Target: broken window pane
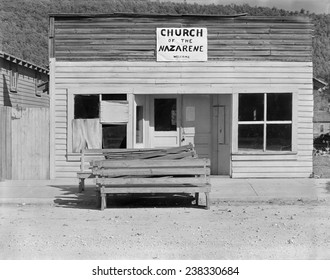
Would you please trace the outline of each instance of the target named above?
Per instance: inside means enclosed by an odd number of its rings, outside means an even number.
[[[106,149],[121,148],[125,149],[127,147],[126,142],[126,134],[127,132],[126,125],[102,125],[102,148]]]
[[[127,94],[102,94],[102,100],[127,100]]]
[[[172,99],[155,99],[154,102],[154,109],[155,131],[176,131],[177,127],[177,122],[176,124],[177,116],[176,99],[174,98]]]
[[[252,149],[263,150],[263,125],[250,125],[240,124],[238,130],[238,148],[241,149]]]
[[[75,95],[74,100],[74,119],[88,119],[99,118],[99,95]]]
[[[266,150],[283,151],[289,151],[291,150],[292,126],[291,124],[268,124],[267,127],[266,149]]]
[[[264,118],[264,94],[239,94],[239,121],[262,121]]]
[[[271,94],[267,94],[267,120],[269,121],[292,120],[292,94],[284,93],[269,93]]]

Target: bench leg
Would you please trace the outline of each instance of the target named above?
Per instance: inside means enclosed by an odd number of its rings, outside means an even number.
[[[85,189],[85,178],[80,178],[79,181],[79,192],[83,192]]]
[[[106,202],[106,193],[101,193],[101,209],[102,211],[107,207]]]
[[[210,201],[209,192],[205,192],[206,202],[206,208],[204,209],[209,210],[210,208]]]
[[[102,212],[107,206],[106,199],[106,194],[104,190],[105,190],[105,188],[103,185],[100,189],[101,201],[101,208]]]
[[[101,198],[100,191],[98,188],[96,191],[96,208],[101,208]]]
[[[195,194],[195,205],[198,206],[199,204],[199,194],[197,191]]]

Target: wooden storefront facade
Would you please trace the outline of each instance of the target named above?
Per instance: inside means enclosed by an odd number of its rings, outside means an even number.
[[[102,15],[59,15],[50,15],[50,76],[51,170],[51,178],[74,178],[79,168],[79,151],[83,148],[139,148],[179,146],[193,143],[200,157],[211,158],[212,174],[228,175],[234,178],[251,177],[308,177],[312,172],[313,110],[312,57],[312,26],[307,18],[287,17],[209,16],[147,15],[120,14]],[[188,45],[200,29],[207,34],[203,57],[190,60],[188,56],[176,57],[171,61],[159,57],[158,34],[171,35],[175,32],[182,32]]]

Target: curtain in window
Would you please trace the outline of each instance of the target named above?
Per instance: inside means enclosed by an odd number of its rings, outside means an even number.
[[[98,149],[102,148],[102,137],[100,121],[99,119],[73,119],[72,124],[72,130],[73,138],[72,149],[74,153],[81,152],[82,149]]]

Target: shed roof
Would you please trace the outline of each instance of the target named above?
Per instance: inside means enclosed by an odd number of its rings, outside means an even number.
[[[315,78],[314,76],[313,81],[313,88],[314,90],[318,90],[320,89],[322,90],[327,86],[329,85],[324,81],[318,78]]]
[[[31,69],[36,70],[43,73],[48,74],[49,72],[49,70],[45,68],[17,57],[4,52],[0,51],[0,58],[10,61]]]

